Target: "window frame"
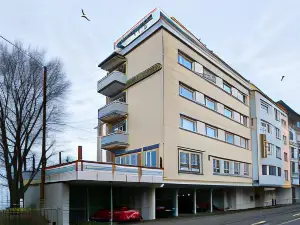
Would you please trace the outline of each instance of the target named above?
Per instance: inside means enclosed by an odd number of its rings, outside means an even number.
[[[240,169],[240,163],[238,162],[234,162],[234,175],[240,175],[241,170]],[[238,165],[237,167],[235,166]],[[239,170],[236,170],[237,169]]]
[[[281,175],[281,167],[277,167],[277,176],[281,177],[282,173]]]
[[[262,165],[262,175],[268,175],[268,166],[266,165]],[[264,171],[264,169],[265,169],[265,170]],[[264,172],[265,172],[265,173],[264,174]]]
[[[225,81],[223,79],[223,90],[227,93],[231,95],[232,95],[232,86]],[[229,88],[230,90],[230,92],[227,91],[225,87]]]
[[[178,152],[178,172],[181,173],[189,173],[198,174],[202,174],[203,166],[202,157],[202,153],[200,152],[188,151],[184,149],[180,149],[179,147]],[[184,168],[187,168],[188,169],[183,169],[183,167],[180,165],[182,164],[181,157],[181,153],[186,154],[187,154],[188,158],[187,159],[188,163],[184,165],[188,165]],[[198,157],[198,161],[199,165],[195,167],[196,164],[192,164],[192,155],[197,155]]]
[[[247,99],[246,95],[244,94],[240,91],[238,91],[238,93],[237,98],[242,102],[246,104],[247,104],[246,98]],[[239,96],[239,94],[241,96],[241,100]]]
[[[276,176],[277,175],[276,172],[276,166],[269,165],[269,175],[272,176]],[[274,171],[274,175],[273,173]]]
[[[279,139],[281,138],[280,131],[280,129],[276,127],[275,126],[275,130],[276,138]]]
[[[181,65],[190,70],[193,70],[193,65],[195,61],[190,58],[190,57],[185,55],[184,53],[178,52],[177,62]],[[187,67],[185,63],[183,62],[181,62],[180,57],[181,57],[186,61],[191,64],[190,65],[191,68]]]
[[[288,171],[289,170],[284,170],[284,175],[285,181],[288,181],[289,180]]]
[[[196,91],[193,89],[185,85],[181,84],[179,84],[179,95],[185,98],[195,101],[196,99]],[[186,91],[191,93],[192,94],[192,98],[186,96],[182,94],[182,89],[185,89]]]
[[[229,132],[225,131],[225,142],[231,144],[235,145],[234,144],[234,134]],[[230,136],[232,136],[232,142],[227,141],[227,137]]]
[[[267,113],[268,115],[269,113],[269,109],[270,105],[266,102],[261,99],[260,102],[260,107],[261,111],[263,111]]]
[[[289,135],[290,141],[293,141],[294,139],[294,135],[292,131],[289,131]]]
[[[297,159],[293,156],[295,156],[295,148],[294,147],[290,147],[291,149],[291,158],[293,159]]]
[[[224,170],[224,174],[230,174],[230,162],[226,160],[224,160],[223,163]],[[225,165],[226,165],[227,163],[228,167],[227,169]]]
[[[211,138],[215,138],[215,140],[218,136],[218,128],[205,124],[205,128],[206,136]],[[207,128],[214,130],[215,132],[215,136],[213,137],[208,135],[207,129],[209,129]]]
[[[229,107],[224,106],[224,116],[228,118],[233,119],[234,115],[233,117],[234,114],[234,111],[233,110],[228,108]],[[226,115],[226,110],[229,112],[231,112],[231,116],[230,117]]]
[[[240,123],[245,126],[248,126],[247,120],[247,116],[240,114]]]
[[[277,121],[280,121],[280,114],[279,109],[278,111],[275,107],[274,110],[275,114],[274,112],[275,116],[275,120]]]
[[[147,150],[149,151],[144,151],[143,154],[144,154],[143,157],[144,162],[143,163],[144,166],[147,167],[157,168],[158,166],[158,154],[156,150]],[[155,152],[155,165],[153,165],[153,157],[152,153]],[[150,165],[148,165],[148,153],[150,153]]]
[[[205,106],[210,109],[214,111],[217,111],[217,102],[206,96],[205,97]],[[207,103],[208,102],[213,103],[214,107],[215,108],[211,108]]]
[[[284,161],[288,162],[288,155],[285,151],[284,154]]]
[[[197,121],[187,117],[181,115],[180,118],[180,126],[182,129],[194,132],[197,132]],[[193,123],[193,130],[188,129],[184,127],[183,126],[183,120],[185,120]]]
[[[213,159],[213,172],[216,173],[220,173],[221,172],[220,165],[220,160],[218,159]]]
[[[249,176],[250,166],[248,163],[244,163],[244,176]],[[247,172],[246,170],[247,167]]]

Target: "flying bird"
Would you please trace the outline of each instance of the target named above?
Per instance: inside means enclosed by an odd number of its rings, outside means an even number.
[[[282,76],[281,80],[282,82],[285,76]]]
[[[82,16],[80,16],[86,19],[86,20],[90,21],[87,17],[82,8]]]

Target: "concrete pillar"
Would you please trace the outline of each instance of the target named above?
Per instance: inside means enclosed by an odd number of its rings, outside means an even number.
[[[97,139],[97,162],[102,162],[103,161],[102,156],[101,141],[101,136],[98,136]]]
[[[210,211],[212,214],[213,210],[213,189],[210,189]]]
[[[155,187],[151,187],[149,191],[149,220],[153,220],[156,219],[156,214],[155,216],[156,210],[156,202]]]
[[[197,195],[197,191],[198,190],[194,189],[193,200],[193,213],[196,214],[197,214],[197,199],[196,201]]]
[[[172,216],[178,217],[178,196],[179,190],[177,189],[175,189],[174,193],[173,202],[173,206],[175,210],[174,211],[174,215]]]

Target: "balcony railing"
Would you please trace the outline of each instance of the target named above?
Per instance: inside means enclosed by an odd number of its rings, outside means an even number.
[[[106,136],[103,136],[101,139],[101,145],[102,149],[109,150],[116,150],[125,149],[128,145],[128,134],[123,132],[115,132],[117,133],[112,133]]]
[[[125,85],[127,80],[127,76],[123,73],[118,71],[113,71],[98,81],[97,88],[98,92],[106,96],[110,97],[114,96],[122,91]]]
[[[113,121],[121,120],[125,118],[128,112],[128,106],[126,103],[117,101],[114,101],[103,107],[98,110],[98,117],[102,122],[109,123]]]

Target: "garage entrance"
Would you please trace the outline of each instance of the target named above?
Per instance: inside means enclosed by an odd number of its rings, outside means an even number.
[[[178,194],[178,210],[179,214],[190,214],[194,213],[194,189],[179,189]]]

